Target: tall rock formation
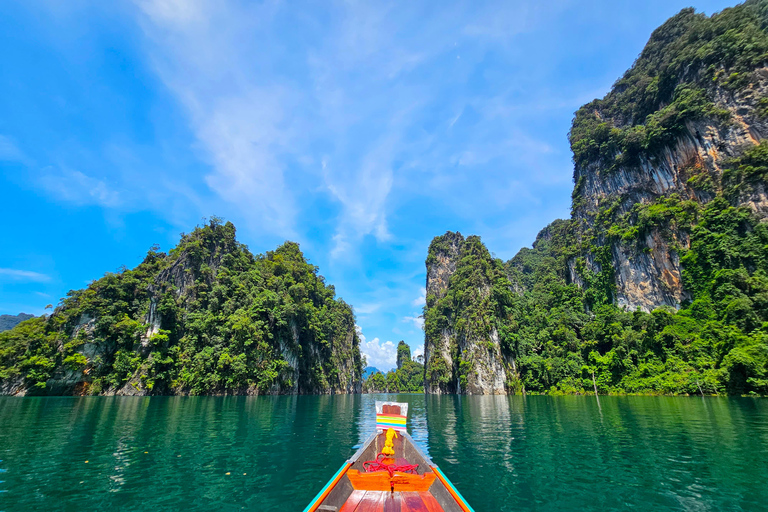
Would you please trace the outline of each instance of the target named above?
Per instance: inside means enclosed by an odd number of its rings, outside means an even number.
[[[265,255],[253,256],[244,245],[236,241],[234,225],[215,220],[183,237],[178,246],[165,255],[153,248],[138,268],[108,274],[82,290],[71,291],[51,316],[31,319],[0,335],[0,394],[95,394],[116,395],[195,394],[361,393],[362,360],[352,311],[306,260],[296,244],[288,242]]]
[[[704,205],[723,193],[723,171],[728,162],[768,137],[768,71],[765,48],[766,1],[750,1],[709,18],[686,8],[655,31],[636,62],[605,98],[586,104],[576,114],[570,136],[575,161],[573,218],[582,233],[587,267],[594,272],[608,271],[614,274],[616,304],[649,311],[663,304],[677,308],[692,295],[683,285],[680,253],[690,248],[690,223],[678,224],[673,217],[643,223],[643,213],[669,205],[670,199],[682,205]],[[768,215],[768,199],[764,183],[734,201],[750,208],[761,217]],[[570,262],[571,280],[580,281],[574,257]],[[616,224],[633,226],[630,230],[615,229]],[[602,263],[595,255],[602,252]]]
[[[397,346],[397,355],[396,364],[398,370],[402,369],[405,363],[411,361],[411,353],[409,345],[406,344],[402,339]]]
[[[578,394],[596,388],[601,392],[703,393],[768,393],[768,141],[768,0],[752,0],[709,17],[686,8],[657,29],[632,67],[616,83],[609,94],[578,109],[568,136],[574,156],[572,218],[556,221],[540,232],[534,244],[505,263],[491,258],[479,239],[450,232],[433,240],[427,259],[427,304],[425,310],[425,375],[427,392],[493,393],[513,390]]]
[[[430,245],[427,261],[425,336],[425,391],[429,393],[506,394],[509,381],[508,374],[514,372],[514,361],[507,355],[502,353],[498,332],[493,319],[503,312],[504,301],[495,286],[506,281],[502,266],[492,258],[477,236],[465,238],[459,233],[448,232],[444,235],[435,238]]]

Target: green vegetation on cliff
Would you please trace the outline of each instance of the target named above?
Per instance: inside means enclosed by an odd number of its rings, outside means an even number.
[[[108,274],[83,289],[70,292],[51,316],[24,321],[15,328],[0,334],[0,385],[8,386],[5,391],[28,387],[52,393],[100,393],[131,392],[154,394],[256,393],[354,391],[361,379],[362,361],[351,308],[336,296],[333,286],[327,285],[315,266],[308,263],[295,243],[288,242],[265,255],[254,256],[235,239],[235,226],[215,219],[181,238],[179,245],[166,254],[152,248],[138,268]]]
[[[516,256],[509,264],[518,272],[527,266],[528,279],[537,284],[522,295],[521,328],[511,337],[516,344],[521,379],[528,389],[543,391],[551,388],[571,392],[590,388],[593,370],[600,392],[707,393],[768,393],[768,226],[746,207],[732,205],[720,197],[683,215],[691,238],[690,250],[680,250],[685,287],[693,296],[679,311],[661,307],[650,313],[623,311],[607,301],[585,309],[584,299],[590,291],[569,282],[568,270],[561,259],[572,250],[563,239],[556,237]],[[676,202],[663,199],[648,208],[657,207],[659,216],[673,218],[681,214]],[[558,260],[559,265],[546,264]]]
[[[397,368],[386,373],[386,375],[378,371],[371,374],[363,383],[363,391],[369,393],[424,392],[424,384],[423,380],[424,368],[422,364],[411,359],[411,354],[410,347],[404,341],[400,341],[397,347]]]
[[[768,61],[768,34],[765,29],[768,18],[768,0],[749,0],[744,3],[709,17],[690,8],[682,11],[653,32],[649,41],[633,66],[614,85],[613,89],[605,98],[586,104],[577,111],[569,136],[577,169],[596,163],[603,172],[629,165],[637,165],[641,154],[652,155],[673,144],[684,133],[686,122],[703,118],[719,118],[727,123],[730,113],[715,106],[714,91],[718,88],[727,90],[744,89],[754,80],[753,71]]]
[[[768,169],[768,143],[762,143],[732,162],[722,176],[732,184],[706,205],[690,202],[683,205],[673,197],[663,197],[655,203],[637,207],[634,228],[647,229],[646,222],[665,226],[672,222],[690,234],[690,249],[681,251],[684,284],[692,295],[679,311],[664,306],[651,312],[627,311],[614,305],[610,288],[580,263],[579,246],[572,221],[556,221],[540,233],[532,249],[524,248],[506,264],[490,257],[477,237],[468,237],[465,243],[475,247],[458,263],[444,297],[428,296],[425,316],[426,344],[434,344],[445,328],[455,336],[462,333],[486,340],[492,327],[498,331],[502,353],[516,362],[516,374],[508,376],[508,389],[555,393],[589,393],[596,384],[599,393],[655,393],[672,394],[749,393],[768,394],[768,225],[746,206],[740,206],[725,199],[737,195],[734,189]],[[461,355],[455,368],[449,369],[439,354],[427,361],[426,380],[448,384],[455,375],[461,378]],[[434,264],[441,240],[438,236],[427,260]],[[573,281],[568,262],[573,260],[580,285]],[[484,286],[492,292],[477,297]]]
[[[477,392],[517,391],[559,393],[609,393],[768,394],[768,141],[759,142],[768,132],[768,0],[750,0],[709,17],[686,8],[657,29],[634,64],[605,96],[577,110],[569,136],[575,164],[571,219],[555,221],[540,233],[532,248],[524,248],[506,264],[492,257],[478,238],[449,233],[432,241],[426,261],[428,274],[425,320],[426,386],[439,392],[467,391],[463,384],[477,376]],[[504,389],[487,378],[487,368],[501,358],[505,374]],[[465,350],[488,345],[488,352]]]
[[[468,374],[481,359],[477,356],[494,349],[491,332],[506,329],[507,310],[512,304],[514,294],[501,261],[493,258],[478,236],[456,239],[458,252],[455,270],[451,276],[449,285],[441,296],[428,292],[424,311],[425,323],[425,346],[442,347],[444,333],[451,332],[446,346],[447,355],[441,350],[434,348],[425,364],[425,376],[427,385],[442,392],[454,393],[467,388],[469,383]],[[446,238],[437,236],[430,245],[427,261],[428,266],[438,261],[438,254],[447,255]],[[473,340],[472,344],[462,344],[459,340]]]

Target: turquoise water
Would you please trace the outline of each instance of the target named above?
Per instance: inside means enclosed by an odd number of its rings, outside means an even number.
[[[768,401],[759,399],[705,398],[603,397],[598,404],[593,397],[475,397],[404,395],[365,395],[361,396],[0,398],[0,511],[55,510],[151,510],[158,511],[301,510],[370,432],[374,424],[373,400],[382,396],[411,403],[409,429],[418,444],[435,460],[477,511],[734,510],[768,510]]]

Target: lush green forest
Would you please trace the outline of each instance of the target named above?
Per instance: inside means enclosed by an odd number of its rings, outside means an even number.
[[[678,311],[664,306],[649,313],[625,310],[613,304],[613,283],[598,276],[581,287],[569,281],[567,261],[580,253],[571,221],[556,221],[540,233],[532,249],[523,249],[507,263],[492,257],[478,237],[467,237],[462,257],[445,297],[428,296],[425,311],[427,342],[438,337],[443,329],[452,328],[454,336],[477,336],[493,327],[497,328],[503,353],[515,360],[517,372],[507,380],[512,392],[582,393],[591,391],[595,384],[600,393],[768,394],[768,225],[746,207],[732,205],[727,199],[748,177],[768,173],[768,144],[764,143],[734,162],[723,178],[731,183],[716,199],[704,205],[668,197],[652,205],[637,207],[637,216],[673,223],[690,234],[691,248],[681,251],[684,281],[693,298]],[[434,360],[427,367],[427,378],[445,382],[453,375],[444,361]],[[471,370],[456,353],[459,375]],[[440,250],[441,238],[437,238],[430,248],[430,254]],[[490,287],[487,296],[478,291]]]
[[[51,316],[30,319],[0,334],[0,384],[51,393],[113,393],[119,390],[150,394],[244,393],[358,391],[363,365],[352,310],[304,257],[297,244],[288,242],[264,255],[254,255],[235,238],[235,227],[216,218],[182,237],[180,243],[166,254],[153,247],[138,267],[107,274],[84,289],[70,291]]]
[[[478,237],[462,238],[460,256],[444,295],[428,294],[424,314],[427,346],[436,346],[445,333],[450,333],[451,365],[437,352],[426,363],[426,380],[451,387],[473,370],[473,364],[461,350],[456,340],[473,339],[475,344],[493,344],[489,333],[496,331],[503,356],[510,362],[506,383],[510,392],[569,393],[599,392],[604,393],[699,394],[768,394],[768,226],[764,214],[744,202],[768,183],[768,142],[731,148],[726,135],[712,151],[730,150],[739,156],[724,160],[714,173],[701,165],[678,171],[682,184],[650,200],[636,201],[637,189],[620,197],[602,197],[595,211],[585,209],[584,174],[591,173],[604,180],[620,169],[642,177],[641,158],[652,166],[683,137],[702,138],[687,123],[702,119],[726,132],[734,122],[731,111],[717,105],[760,94],[758,70],[768,63],[768,0],[751,0],[710,17],[685,9],[656,30],[638,59],[607,96],[578,109],[569,135],[575,163],[572,219],[555,221],[540,232],[532,248],[523,249],[507,263],[492,257]],[[643,240],[653,232],[680,258],[685,299],[679,309],[661,306],[650,312],[618,308],[612,248],[621,246],[636,254],[651,252]],[[759,97],[755,107],[739,104],[740,115],[760,122],[768,115],[768,98]],[[426,262],[428,268],[448,252],[448,235],[433,240]],[[687,237],[689,244],[678,244],[679,235]]]
[[[397,392],[424,392],[424,367],[422,363],[417,361],[412,360],[410,346],[403,341],[399,341],[397,348],[397,368],[388,372],[387,371],[386,375],[378,371],[372,373],[364,382],[363,387],[363,391],[368,393]]]
[[[637,216],[674,224],[691,235],[691,249],[681,251],[684,284],[693,296],[679,311],[661,306],[650,313],[622,310],[613,304],[612,282],[596,278],[584,288],[568,282],[566,260],[574,256],[576,243],[570,221],[557,221],[541,234],[532,249],[524,249],[497,274],[490,313],[499,324],[505,350],[517,358],[520,385],[530,391],[579,392],[593,387],[592,374],[601,393],[768,393],[768,226],[746,207],[732,205],[727,199],[730,187],[706,205],[669,198],[637,208]],[[731,174],[752,173],[756,167],[743,163],[759,157],[762,172],[768,170],[767,147],[765,143],[732,164]],[[526,290],[522,295],[507,293],[512,281]]]
[[[605,174],[624,166],[638,165],[640,155],[657,154],[674,143],[686,130],[686,122],[703,118],[718,119],[726,123],[732,120],[730,112],[715,106],[715,91],[732,92],[745,89],[755,80],[754,70],[765,65],[768,55],[768,0],[749,0],[710,17],[687,8],[655,30],[635,63],[615,84],[611,92],[605,97],[582,106],[577,112],[569,135],[576,168],[595,165],[598,172]],[[574,194],[581,193],[578,182]]]

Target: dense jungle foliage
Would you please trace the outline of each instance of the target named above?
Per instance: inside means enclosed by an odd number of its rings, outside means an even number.
[[[391,393],[404,392],[424,392],[424,366],[419,362],[411,360],[410,346],[403,341],[400,341],[397,347],[397,368],[386,373],[386,375],[378,371],[371,374],[365,381],[363,385],[363,391],[369,393],[382,393],[387,392]]]
[[[493,326],[498,330],[503,353],[516,361],[516,373],[507,380],[511,390],[557,393],[589,393],[596,384],[599,393],[715,394],[768,394],[768,223],[760,221],[753,211],[733,200],[751,183],[765,179],[768,168],[768,143],[763,142],[732,162],[723,175],[722,193],[705,205],[671,196],[660,197],[655,203],[636,206],[633,221],[615,228],[645,230],[672,225],[690,234],[690,249],[681,251],[684,286],[692,296],[679,311],[663,307],[650,312],[627,311],[614,305],[610,279],[603,282],[589,275],[587,267],[576,267],[584,282],[581,287],[570,281],[568,261],[580,253],[572,221],[556,221],[541,232],[532,248],[524,248],[509,262],[493,259],[477,237],[468,237],[463,243],[461,257],[444,298],[427,297],[425,329],[428,343],[447,328],[456,336],[466,335],[483,338]],[[454,357],[458,368],[448,369],[445,361],[427,362],[427,378],[445,382],[462,374],[461,359]],[[432,260],[444,241],[438,236],[430,248]],[[609,267],[604,274],[613,277]]]
[[[152,394],[261,393],[292,391],[307,393],[349,389],[361,380],[362,362],[352,309],[340,299],[336,299],[334,287],[325,283],[317,268],[306,261],[297,244],[288,242],[264,255],[253,256],[246,246],[236,241],[234,225],[216,218],[182,237],[180,243],[166,255],[153,247],[136,269],[109,273],[81,290],[71,290],[52,315],[25,321],[0,335],[0,383],[17,383],[47,393],[112,393],[128,384],[137,390]],[[298,382],[293,367],[298,367]]]
[[[634,64],[615,85],[606,97],[586,104],[577,111],[569,136],[577,171],[591,164],[596,165],[600,172],[610,172],[622,166],[637,165],[641,154],[651,156],[672,145],[685,130],[685,122],[703,118],[719,118],[724,124],[730,121],[730,112],[717,108],[713,100],[716,89],[730,91],[746,87],[754,80],[753,71],[768,61],[768,0],[750,0],[709,17],[690,8],[682,11],[657,29]]]
[[[677,170],[687,187],[702,194],[667,193],[650,202],[637,202],[626,209],[627,197],[605,197],[596,212],[553,223],[542,231],[532,249],[523,249],[506,264],[492,257],[476,236],[463,240],[459,259],[445,297],[428,296],[424,315],[427,344],[450,331],[453,369],[437,354],[426,364],[426,379],[454,389],[473,367],[458,351],[454,337],[465,337],[491,344],[490,331],[497,330],[502,351],[516,365],[506,378],[511,391],[580,393],[597,388],[600,393],[698,393],[768,394],[768,224],[742,202],[757,189],[765,187],[768,176],[768,143],[763,142],[724,165],[722,176],[695,165]],[[768,0],[752,0],[709,17],[686,8],[655,31],[640,56],[605,98],[591,102],[577,111],[569,136],[575,162],[573,212],[581,211],[583,173],[605,174],[650,161],[690,132],[686,122],[704,119],[727,128],[731,122],[729,111],[718,108],[714,99],[748,89],[757,80],[756,69],[768,63]],[[619,245],[637,253],[649,250],[644,241],[652,232],[661,235],[680,256],[684,288],[690,297],[678,311],[663,307],[649,313],[618,308],[611,248]],[[436,254],[446,251],[447,238],[437,237],[430,248],[427,264],[436,262]],[[768,98],[757,99],[757,115],[768,116]],[[680,234],[691,239],[687,251],[676,240]]]
[[[458,339],[476,340],[478,344],[493,348],[493,342],[490,335],[492,328],[497,325],[495,312],[512,298],[511,284],[505,276],[504,267],[501,260],[493,258],[478,236],[470,236],[465,239],[459,238],[460,252],[455,272],[451,275],[448,288],[441,298],[431,293],[427,295],[424,311],[425,323],[425,345],[437,346],[444,331],[452,332],[448,350],[456,368],[450,368],[449,364],[440,351],[434,351],[426,363],[425,379],[445,392],[456,392],[467,387],[467,374],[474,366],[472,350],[460,351]],[[435,264],[439,253],[446,254],[450,252],[449,246],[457,242],[457,237],[447,232],[445,236],[435,238],[430,245],[426,265]]]

